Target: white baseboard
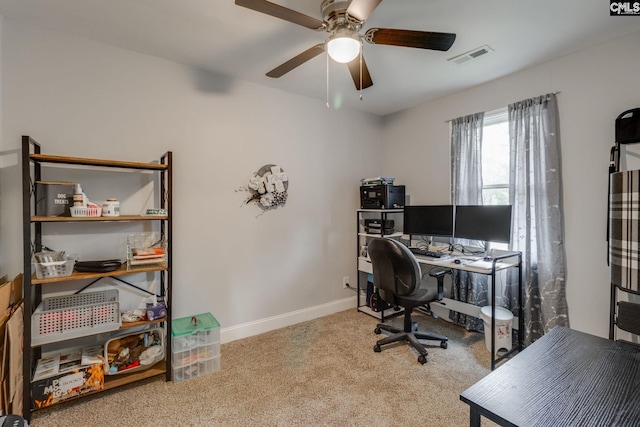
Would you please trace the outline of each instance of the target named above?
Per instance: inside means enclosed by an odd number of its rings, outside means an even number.
[[[263,333],[288,326],[328,315],[349,309],[356,310],[356,297],[352,296],[344,299],[279,315],[225,328],[221,328],[220,332],[221,336],[221,343],[229,342]]]
[[[287,313],[225,328],[221,328],[221,343],[225,343],[271,331],[277,329],[328,315],[349,309],[356,310],[356,297],[352,296],[344,299]],[[476,317],[479,317],[480,307],[445,298],[442,303],[432,303],[432,308],[443,320],[448,320],[448,313],[449,309],[454,309],[462,313]],[[513,323],[513,328],[518,330],[518,318],[514,316]]]

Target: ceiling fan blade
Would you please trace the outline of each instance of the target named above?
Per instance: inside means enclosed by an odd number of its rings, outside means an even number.
[[[324,43],[314,46],[291,59],[270,71],[265,75],[273,78],[278,78],[320,54],[320,53],[324,52]]]
[[[357,58],[348,63],[347,64],[351,75],[357,89],[358,90],[365,89],[373,85],[373,84],[368,68],[363,56],[362,61],[362,89],[360,86],[361,79],[360,72],[360,57]]]
[[[347,14],[357,19],[362,21],[366,21],[376,7],[380,4],[382,0],[353,0],[347,9]]]
[[[368,42],[374,44],[391,45],[426,49],[446,51],[451,47],[456,38],[456,34],[448,33],[431,32],[407,30],[380,28],[372,28],[365,32],[364,39]]]
[[[309,16],[285,7],[273,3],[265,0],[235,0],[235,4],[244,7],[273,16],[314,30],[323,30],[325,26],[324,22]]]

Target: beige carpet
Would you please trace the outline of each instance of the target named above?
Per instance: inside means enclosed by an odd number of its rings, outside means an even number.
[[[448,349],[441,349],[437,343],[429,347],[428,364],[422,365],[417,362],[417,354],[406,344],[387,345],[380,354],[373,351],[373,345],[379,337],[372,332],[378,320],[353,309],[289,327],[222,345],[221,371],[179,383],[168,383],[159,377],[60,405],[34,413],[31,425],[35,427],[53,426],[300,426],[464,426],[469,424],[469,407],[458,399],[460,393],[489,372],[490,356],[485,347],[483,334],[470,332],[446,322],[420,314],[414,316],[422,328],[447,335],[450,339]],[[393,324],[401,324],[402,317],[391,319]],[[483,420],[483,425],[494,425]]]

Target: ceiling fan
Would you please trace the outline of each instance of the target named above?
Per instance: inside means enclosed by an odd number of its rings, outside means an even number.
[[[357,89],[361,90],[374,85],[362,54],[362,39],[371,44],[400,46],[443,51],[447,51],[453,44],[457,34],[383,28],[370,28],[362,36],[358,32],[372,13],[382,0],[323,0],[321,4],[322,21],[296,11],[265,0],[235,0],[235,4],[285,20],[318,31],[325,31],[330,34],[324,43],[317,44],[270,71],[266,75],[273,78],[278,78],[327,50],[329,56],[337,62],[346,63]]]

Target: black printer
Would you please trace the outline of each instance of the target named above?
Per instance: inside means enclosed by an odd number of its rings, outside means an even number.
[[[380,184],[381,185],[363,186],[360,187],[360,191],[361,209],[388,209],[403,208],[405,201],[405,186],[403,185],[396,186],[392,185]]]

